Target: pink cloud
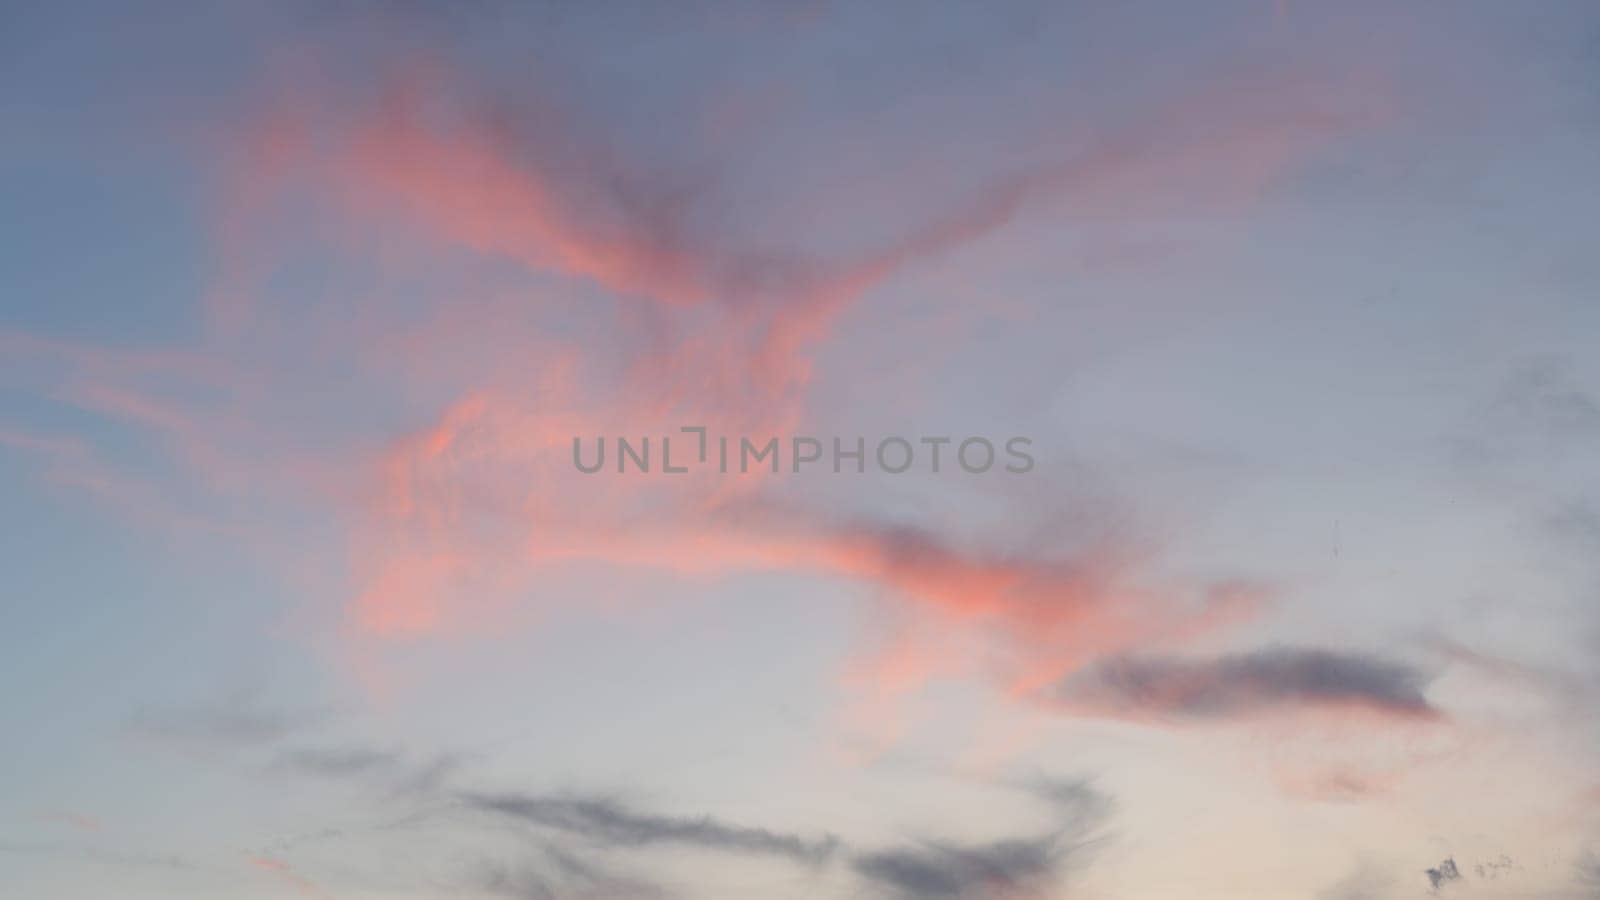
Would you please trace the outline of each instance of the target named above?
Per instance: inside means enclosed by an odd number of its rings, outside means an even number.
[[[314,883],[299,873],[285,861],[273,857],[259,856],[248,856],[247,863],[255,868],[271,874],[303,896],[314,898],[327,898],[331,896]]]

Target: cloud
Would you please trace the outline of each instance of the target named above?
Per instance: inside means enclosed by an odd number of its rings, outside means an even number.
[[[23,856],[41,856],[74,859],[94,864],[114,867],[192,871],[204,871],[205,868],[180,856],[127,852],[99,847],[58,844],[33,845],[0,842],[0,853]]]
[[[135,736],[160,740],[203,745],[240,746],[270,745],[314,726],[324,719],[323,714],[292,711],[261,706],[252,696],[244,695],[225,702],[188,708],[159,710],[145,709],[136,712],[126,725],[126,731]]]
[[[1393,891],[1395,880],[1389,872],[1367,865],[1362,865],[1331,886],[1317,894],[1318,900],[1382,900],[1394,896]]]
[[[1046,896],[1066,866],[1092,842],[1094,834],[1110,816],[1111,799],[1094,788],[1086,778],[1066,779],[1041,777],[1024,783],[1021,787],[1053,809],[1055,826],[1042,834],[969,844],[924,839],[904,846],[857,854],[850,863],[860,877],[893,897],[965,900]]]
[[[340,748],[301,748],[286,750],[278,754],[268,768],[272,771],[331,777],[345,777],[392,770],[403,761],[398,753],[363,747],[344,747]]]
[[[442,242],[516,260],[534,269],[590,279],[615,292],[680,306],[716,300],[746,311],[753,304],[829,307],[917,261],[938,257],[1012,223],[1024,209],[1052,199],[1074,200],[1083,213],[1186,207],[1201,198],[1226,204],[1250,198],[1321,146],[1374,126],[1382,104],[1333,80],[1303,77],[1218,78],[1145,110],[1128,125],[1091,136],[1061,134],[1056,158],[975,184],[942,186],[947,203],[878,244],[820,259],[796,250],[748,246],[704,222],[725,198],[723,179],[668,174],[630,160],[614,146],[588,138],[586,125],[535,99],[537,86],[524,85],[514,101],[498,95],[468,72],[436,57],[395,60],[376,89],[340,110],[329,84],[285,94],[241,140],[239,190],[246,194],[289,170],[338,183],[340,198],[358,215],[406,217]],[[232,211],[251,211],[236,199]]]
[[[1357,708],[1398,717],[1432,719],[1441,715],[1423,693],[1430,678],[1416,667],[1370,655],[1314,649],[1272,648],[1202,660],[1128,656],[1108,660],[1059,684],[1055,698],[1067,703],[1117,715],[1216,719],[1237,717],[1295,708]]]
[[[761,495],[760,479],[707,482],[641,479],[575,483],[570,476],[571,431],[551,427],[560,411],[523,414],[496,399],[476,398],[456,405],[409,439],[384,464],[384,504],[374,517],[372,564],[349,610],[355,634],[385,641],[481,628],[491,597],[528,594],[542,568],[585,562],[674,573],[693,579],[778,570],[872,587],[916,620],[963,633],[996,649],[1001,665],[992,668],[1016,694],[1031,694],[1100,654],[1175,642],[1250,617],[1263,605],[1265,590],[1240,580],[1198,585],[1149,582],[1143,576],[1152,548],[1083,513],[1078,536],[1056,528],[1047,542],[976,541],[878,516],[829,512]],[[851,682],[873,693],[900,693],[918,688],[930,675],[968,667],[945,648],[908,639],[888,658],[857,667]],[[503,476],[537,484],[537,493],[515,510],[493,510],[483,500],[527,494],[498,486]],[[568,471],[546,468],[558,452]]]
[[[1545,695],[1563,705],[1580,709],[1590,702],[1589,694],[1595,689],[1579,674],[1554,666],[1528,662],[1489,652],[1446,637],[1435,637],[1428,641],[1430,648],[1451,664],[1461,666],[1489,679],[1519,689]]]
[[[37,813],[34,818],[38,821],[44,823],[65,825],[82,832],[99,832],[105,829],[105,823],[98,817],[77,811],[64,810],[48,810]]]
[[[1596,898],[1600,898],[1600,857],[1590,854],[1580,859],[1576,866],[1577,870],[1577,881],[1581,888],[1585,890],[1585,896]]]
[[[1479,411],[1475,419],[1452,442],[1457,460],[1469,467],[1512,464],[1532,458],[1553,461],[1579,457],[1600,438],[1600,401],[1586,386],[1570,360],[1560,356],[1543,356],[1524,360],[1506,378],[1496,394]]]
[[[373,83],[309,76],[244,116],[254,124],[237,138],[218,224],[222,278],[198,367],[161,373],[191,389],[225,383],[227,404],[125,386],[130,380],[86,367],[70,396],[95,412],[168,437],[181,454],[205,461],[222,487],[277,485],[298,466],[282,460],[284,434],[303,434],[306,421],[366,421],[329,408],[297,382],[379,372],[363,405],[422,417],[394,370],[429,375],[454,363],[456,379],[417,378],[439,425],[350,465],[325,447],[369,446],[383,439],[360,433],[347,442],[317,440],[317,498],[383,497],[339,524],[352,523],[348,634],[396,640],[481,624],[483,608],[528,596],[533,567],[576,557],[626,564],[634,554],[719,575],[748,568],[792,569],[886,588],[917,611],[950,620],[980,620],[1014,651],[1006,676],[1021,693],[1049,684],[1094,655],[1202,629],[1239,611],[1225,590],[1141,586],[1143,548],[1103,547],[1076,557],[975,549],[935,530],[915,531],[886,522],[842,523],[813,516],[794,528],[725,515],[715,508],[727,487],[699,483],[669,496],[579,497],[540,466],[552,436],[570,438],[580,423],[657,420],[670,411],[737,423],[789,421],[801,414],[815,347],[828,338],[840,314],[892,279],[1005,230],[1031,211],[1052,208],[1075,215],[1074,235],[1110,218],[1191,214],[1197,202],[1226,208],[1249,201],[1323,147],[1375,125],[1373,99],[1334,79],[1233,77],[1188,83],[1092,132],[1050,134],[1029,157],[900,188],[926,201],[828,251],[755,233],[724,219],[741,172],[678,173],[629,158],[626,148],[530,97],[537,88],[520,81],[512,92],[427,54],[373,66]],[[460,260],[463,249],[540,277],[505,310],[451,296],[331,312],[341,324],[307,348],[302,305],[248,302],[270,283],[297,283],[284,244],[306,233],[304,199],[318,215],[319,271],[329,255],[363,273],[401,261]],[[556,329],[542,327],[552,274],[584,293],[583,309]],[[643,509],[682,533],[674,544],[634,528]],[[374,233],[403,230],[405,253],[371,254]],[[452,332],[466,318],[494,340]],[[250,333],[250,353],[239,353],[238,334]]]
[[[264,706],[247,693],[232,701],[184,708],[138,711],[124,727],[130,735],[190,749],[215,750],[237,753],[275,749],[257,771],[272,776],[287,776],[359,782],[384,787],[394,794],[435,795],[463,764],[463,757],[448,753],[418,758],[399,751],[361,743],[283,746],[285,742],[323,729],[336,718],[330,711],[294,711]]]
[[[1497,859],[1486,862],[1475,864],[1473,870],[1478,877],[1489,880],[1497,879],[1503,874],[1516,870],[1518,867],[1508,855],[1502,854]]]
[[[315,883],[303,875],[288,863],[275,857],[259,856],[249,856],[246,861],[252,866],[262,871],[269,873],[286,884],[302,896],[324,900],[330,896]]]
[[[1425,874],[1430,884],[1430,890],[1436,893],[1442,888],[1454,882],[1459,880],[1463,877],[1453,857],[1444,860],[1436,867],[1425,870]]]
[[[1329,803],[1354,803],[1389,794],[1400,776],[1397,772],[1384,770],[1368,771],[1346,765],[1314,767],[1309,771],[1287,771],[1280,775],[1279,782],[1287,793],[1313,801]]]
[[[1093,780],[1085,777],[1036,776],[1021,783],[1022,789],[1050,807],[1064,827],[1076,830],[1086,830],[1109,816],[1112,804],[1111,798],[1094,786]]]
[[[611,798],[573,795],[547,796],[508,793],[500,794],[468,793],[460,797],[469,807],[518,820],[533,825],[619,847],[638,847],[656,845],[677,845],[745,855],[781,857],[812,866],[829,860],[840,844],[833,835],[810,839],[797,835],[726,823],[709,816],[677,817],[640,813]]]
[[[356,782],[371,787],[384,787],[392,796],[438,797],[446,784],[464,764],[464,757],[453,753],[442,753],[429,757],[415,758],[399,751],[358,744],[337,746],[316,746],[287,748],[275,754],[263,770],[269,774]]]
[[[896,896],[911,898],[964,898],[1005,897],[1042,890],[1069,851],[1055,837],[1006,840],[987,844],[964,846],[933,843],[866,854],[855,859],[853,865],[856,872],[868,881],[889,891]]]
[[[1527,362],[1512,375],[1499,399],[1498,411],[1512,421],[1554,442],[1583,441],[1600,438],[1600,402],[1584,387],[1573,372],[1570,361],[1559,358],[1541,358]]]
[[[667,896],[668,892],[656,885],[610,871],[559,847],[545,845],[536,856],[518,865],[491,862],[482,865],[473,879],[473,888],[483,893],[523,900],[640,900]]]

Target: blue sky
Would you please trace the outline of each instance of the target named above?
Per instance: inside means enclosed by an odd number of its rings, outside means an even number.
[[[21,4],[0,26],[0,498],[4,498],[0,802],[0,895],[21,897],[1000,898],[1587,898],[1600,891],[1600,669],[1600,365],[1594,253],[1600,22],[1587,4],[1319,5],[1266,0],[1218,4],[277,4]],[[912,471],[736,473],[578,473],[572,440],[677,435],[686,424],[753,440],[907,438],[920,452]],[[921,437],[1029,438],[1036,463],[1027,473],[931,471]]]

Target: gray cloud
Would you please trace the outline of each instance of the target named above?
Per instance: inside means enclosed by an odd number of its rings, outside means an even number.
[[[1203,660],[1186,660],[1152,657],[1123,657],[1107,661],[1064,682],[1056,689],[1059,700],[1078,702],[1120,713],[1168,715],[1203,718],[1231,717],[1291,706],[1356,704],[1394,715],[1432,717],[1439,714],[1423,693],[1429,678],[1416,667],[1370,655],[1301,648],[1273,648]]]
[[[783,857],[806,865],[825,862],[838,848],[838,839],[831,835],[813,839],[752,827],[724,823],[709,816],[677,817],[640,813],[611,798],[598,797],[468,793],[460,796],[469,807],[502,815],[538,826],[616,846],[633,847],[664,844],[698,847],[732,853]]]
[[[1458,865],[1453,858],[1447,858],[1436,867],[1425,870],[1425,874],[1428,879],[1432,891],[1437,892],[1442,888],[1462,878]]]
[[[1023,788],[1052,808],[1057,827],[1041,835],[968,845],[937,841],[919,841],[905,846],[859,854],[852,861],[852,869],[865,880],[896,898],[965,898],[1013,897],[1020,893],[1042,892],[1059,877],[1066,864],[1089,844],[1092,835],[1110,815],[1112,800],[1094,788],[1088,780],[1041,777],[1022,784]]]
[[[1025,781],[1021,784],[1023,790],[1051,807],[1065,829],[1087,830],[1108,818],[1112,807],[1111,799],[1095,787],[1091,779],[1080,777],[1039,776]]]
[[[1005,840],[983,845],[965,846],[931,843],[867,854],[858,857],[853,864],[855,871],[867,880],[897,896],[909,898],[975,898],[1008,896],[1020,891],[1042,888],[1055,873],[1071,848],[1053,835],[1039,838]]]
[[[462,756],[447,753],[419,759],[398,751],[358,744],[340,746],[300,747],[287,748],[277,753],[265,767],[267,774],[359,781],[375,784],[387,784],[395,793],[422,796],[437,795],[463,764]]]

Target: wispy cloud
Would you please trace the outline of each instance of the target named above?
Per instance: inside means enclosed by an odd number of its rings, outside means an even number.
[[[520,863],[484,863],[471,881],[473,888],[487,894],[522,900],[649,900],[672,895],[664,888],[631,876],[618,873],[556,846],[545,846]]]
[[[1049,896],[1070,863],[1079,862],[1110,814],[1111,800],[1085,780],[1037,778],[1023,787],[1053,809],[1055,826],[1039,834],[980,843],[959,843],[924,839],[902,846],[857,854],[850,863],[854,871],[868,883],[894,897],[972,900]]]
[[[204,705],[181,708],[158,709],[148,708],[137,711],[126,724],[127,733],[137,737],[192,744],[220,746],[263,746],[273,744],[317,725],[325,719],[325,714],[274,708],[261,704],[253,695],[240,695],[230,700]]]
[[[831,835],[810,838],[761,828],[726,823],[710,816],[680,817],[638,812],[616,799],[595,796],[468,793],[459,798],[470,807],[540,827],[623,847],[637,847],[661,844],[695,847],[737,854],[781,857],[812,866],[825,861],[838,849],[839,840]]]
[[[246,859],[249,864],[257,869],[271,874],[302,896],[322,900],[327,900],[331,896],[314,882],[283,860],[274,857],[260,856],[251,856]]]
[[[97,865],[128,868],[191,871],[208,871],[206,867],[180,855],[125,851],[94,846],[59,844],[28,844],[0,842],[0,854],[55,857],[81,861]]]
[[[105,823],[98,817],[84,813],[70,810],[45,810],[36,814],[35,818],[39,821],[45,823],[66,825],[78,831],[90,833],[104,831]]]
[[[1583,452],[1600,439],[1600,400],[1579,376],[1570,358],[1548,355],[1523,360],[1510,371],[1492,397],[1480,406],[1472,422],[1451,441],[1457,461],[1478,473],[1531,458],[1562,460]]]
[[[402,763],[402,756],[398,753],[365,747],[335,747],[313,748],[287,749],[278,754],[269,766],[270,771],[332,777],[344,777],[390,771]]]

